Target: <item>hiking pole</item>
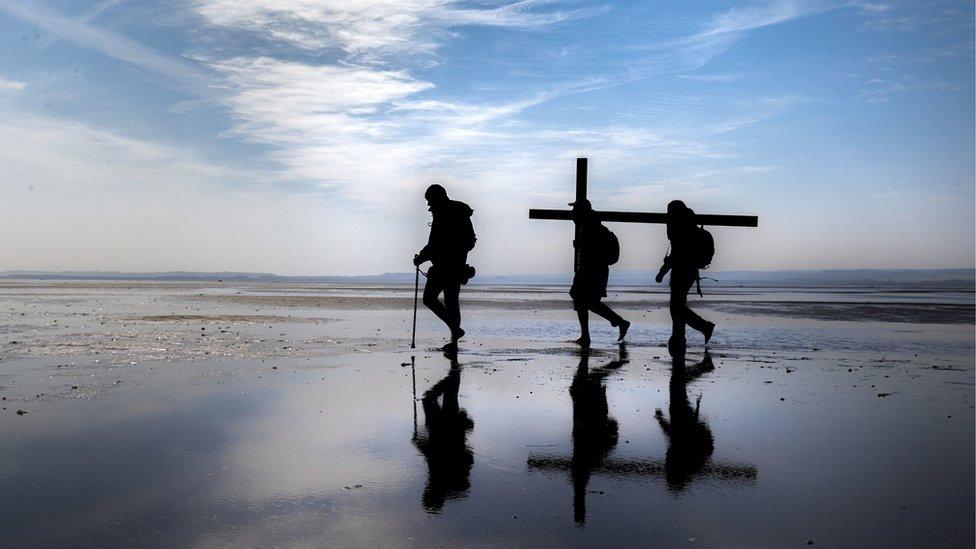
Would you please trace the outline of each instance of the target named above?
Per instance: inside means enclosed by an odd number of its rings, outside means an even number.
[[[411,349],[415,348],[416,325],[417,317],[418,297],[419,289],[419,285],[420,267],[416,265],[415,280],[415,294],[414,299],[413,320],[413,324],[411,344]]]

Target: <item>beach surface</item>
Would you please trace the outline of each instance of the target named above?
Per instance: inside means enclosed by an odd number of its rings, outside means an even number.
[[[612,287],[607,302],[633,323],[625,345],[615,344],[615,329],[592,317],[593,350],[583,354],[571,343],[579,329],[564,288],[540,286],[470,286],[461,293],[465,336],[456,359],[439,352],[447,331],[426,309],[419,312],[416,350],[410,347],[414,287],[391,285],[321,285],[167,282],[5,281],[0,285],[0,545],[91,546],[448,546],[462,544],[505,546],[687,546],[972,547],[976,540],[974,492],[974,301],[972,289],[908,287],[760,287],[706,288],[705,298],[689,298],[693,307],[719,326],[706,354],[699,334],[690,334],[686,364],[674,364],[663,347],[671,330],[665,294],[660,287]]]

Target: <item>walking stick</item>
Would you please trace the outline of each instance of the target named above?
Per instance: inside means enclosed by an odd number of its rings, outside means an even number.
[[[417,317],[418,298],[419,288],[419,282],[420,270],[419,266],[416,266],[415,279],[415,292],[414,301],[413,320],[413,324],[411,344],[411,349],[415,348],[416,325]]]

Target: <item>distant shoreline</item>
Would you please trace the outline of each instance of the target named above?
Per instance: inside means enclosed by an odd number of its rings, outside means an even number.
[[[959,289],[976,288],[976,269],[873,269],[837,270],[746,271],[703,272],[703,286],[719,287],[752,286],[852,286],[863,287],[920,286]],[[375,275],[333,276],[284,276],[271,273],[170,271],[161,272],[67,271],[0,271],[0,280],[73,281],[184,282],[228,282],[317,284],[414,284],[414,273],[386,273]],[[569,273],[547,274],[491,275],[478,275],[470,284],[479,286],[518,285],[545,286],[568,286],[573,276]],[[612,271],[609,283],[614,286],[650,286],[654,275],[650,270]]]

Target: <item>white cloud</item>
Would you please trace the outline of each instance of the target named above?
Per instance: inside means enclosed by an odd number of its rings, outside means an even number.
[[[677,76],[682,79],[703,82],[733,83],[742,80],[743,76],[741,74],[729,73],[719,73],[715,74],[684,74]]]
[[[452,0],[197,0],[197,11],[212,24],[246,30],[267,39],[290,44],[303,49],[316,50],[333,47],[355,57],[400,52],[433,51],[451,28],[462,25],[482,25],[521,28],[535,28],[590,14],[594,10],[550,10],[545,8],[553,1],[529,0],[501,5],[493,8],[467,8]]]
[[[317,182],[320,186],[336,190],[341,196],[371,203],[390,203],[391,193],[420,188],[433,174],[460,173],[461,165],[476,172],[497,163],[498,157],[520,140],[538,140],[515,123],[515,118],[526,109],[556,97],[584,90],[588,83],[556,89],[506,103],[467,103],[423,97],[434,88],[432,83],[417,79],[405,71],[388,71],[364,65],[314,65],[265,57],[255,58],[240,57],[211,63],[222,79],[225,95],[221,100],[237,123],[227,133],[247,141],[273,146],[268,157],[280,163],[287,178]]]
[[[279,180],[275,174],[244,172],[202,159],[189,148],[136,139],[85,124],[47,117],[30,116],[12,110],[0,111],[0,190],[5,198],[0,204],[0,232],[11,236],[0,241],[0,254],[8,268],[45,269],[113,269],[133,271],[178,269],[272,271],[287,273],[381,272],[383,257],[355,257],[360,237],[380,243],[384,228],[358,225],[352,221],[357,213],[344,210],[322,194],[288,192],[267,182]],[[401,247],[420,236],[405,230],[388,245]],[[351,258],[336,266],[335,257]],[[387,249],[385,241],[376,248]]]
[[[145,68],[175,80],[183,84],[198,84],[205,80],[204,74],[186,60],[170,57],[127,37],[109,30],[101,29],[88,25],[85,19],[72,19],[37,3],[12,0],[0,2],[0,10],[33,24],[58,37],[81,46],[90,48],[110,57]],[[109,2],[104,9],[111,7]]]
[[[942,0],[935,0],[927,2],[906,3],[895,9],[890,6],[880,9],[872,10],[865,6],[860,6],[866,11],[871,12],[876,15],[864,23],[862,27],[866,30],[880,32],[891,31],[911,33],[920,32],[932,32],[943,33],[968,29],[972,30],[973,22],[972,3],[959,2]]]
[[[684,74],[706,64],[754,30],[854,4],[778,0],[735,9],[706,20],[696,33],[679,40],[649,46],[646,68],[584,79],[565,71],[566,86],[529,78],[482,93],[444,84],[424,68],[437,57],[416,53],[437,51],[463,24],[539,30],[588,13],[550,1],[460,3],[443,0],[279,0],[195,0],[192,4],[206,30],[224,29],[241,39],[212,48],[205,39],[193,45],[198,64],[158,53],[125,37],[20,1],[0,7],[71,41],[181,81],[205,83],[204,93],[173,108],[180,113],[203,105],[225,109],[231,121],[223,136],[267,147],[265,157],[281,166],[271,174],[226,170],[184,149],[130,138],[72,122],[16,117],[0,121],[0,149],[31,151],[18,156],[0,152],[8,192],[18,194],[0,228],[28,236],[4,243],[0,255],[25,268],[58,268],[66,248],[92,268],[183,268],[261,270],[297,274],[397,271],[399,253],[405,265],[424,235],[422,188],[433,181],[444,183],[452,194],[475,205],[480,242],[474,256],[483,272],[510,270],[515,255],[519,271],[552,270],[554,245],[566,228],[527,220],[528,207],[562,207],[572,195],[573,157],[592,157],[592,194],[604,208],[657,209],[674,195],[686,196],[706,210],[736,197],[771,170],[743,153],[753,143],[734,134],[806,98],[762,96],[739,102],[740,97],[657,93],[609,108],[607,118],[589,118],[587,102],[551,104],[557,99],[670,71],[693,81],[732,82],[737,73]],[[40,221],[54,216],[79,229],[66,235]],[[305,193],[292,193],[277,183],[302,183]],[[534,118],[529,111],[546,105],[546,117]],[[32,180],[35,191],[24,191],[20,182]]]
[[[23,90],[28,85],[24,82],[10,80],[0,76],[0,91],[16,91]]]
[[[788,21],[804,15],[821,11],[829,6],[825,3],[813,3],[794,0],[776,0],[762,4],[732,9],[715,17],[705,30],[694,36],[701,37],[743,32]]]
[[[825,11],[838,6],[832,2],[814,2],[799,0],[773,0],[765,3],[732,9],[716,16],[698,33],[676,41],[667,46],[683,56],[688,64],[687,68],[698,68],[704,65],[739,41],[747,32],[760,28],[783,23]]]

